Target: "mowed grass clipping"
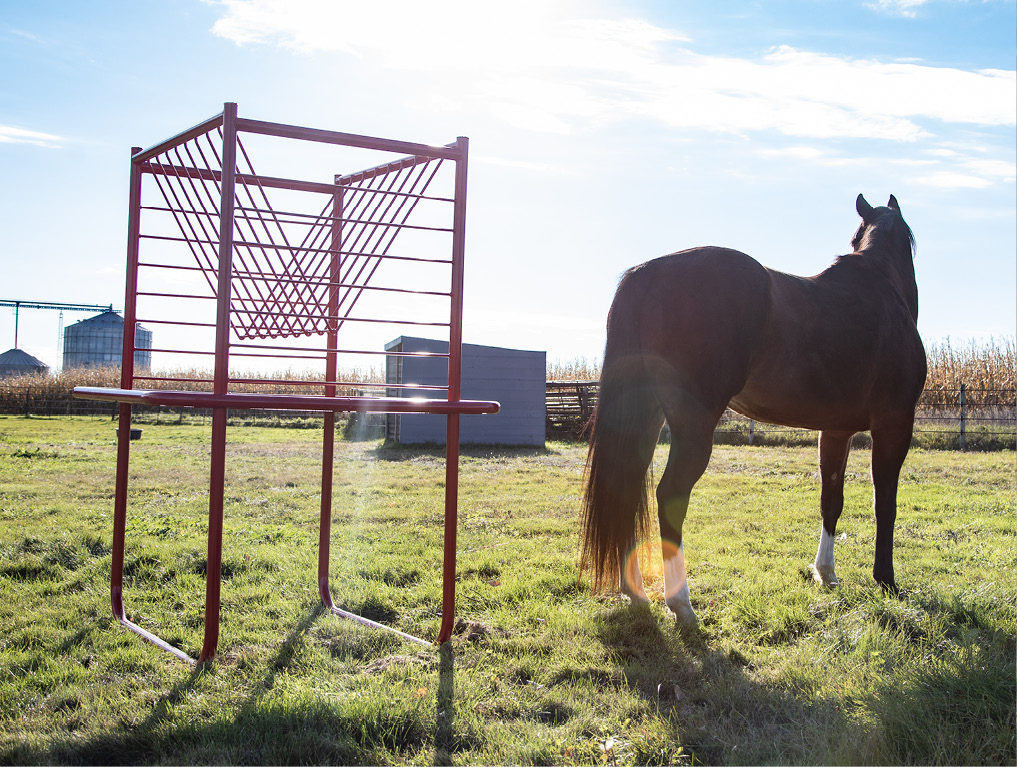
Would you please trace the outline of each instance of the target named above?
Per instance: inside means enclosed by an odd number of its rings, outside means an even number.
[[[577,571],[578,510],[585,446],[551,442],[546,449],[466,448],[462,457],[456,636],[443,650],[423,648],[322,612],[315,579],[321,430],[234,428],[229,431],[220,657],[206,668],[190,668],[114,624],[108,594],[115,446],[114,426],[107,420],[2,418],[0,424],[0,761],[6,763],[192,763],[561,764],[826,763],[1013,764],[1015,759],[1015,454],[912,451],[901,477],[895,558],[902,599],[885,597],[871,580],[874,532],[867,450],[852,452],[836,549],[839,590],[821,590],[807,576],[820,533],[815,448],[719,447],[694,496],[684,533],[693,601],[703,629],[682,634],[662,609],[657,546],[640,553],[654,605],[636,610],[614,595],[593,596]],[[409,633],[434,638],[439,627],[444,450],[388,447],[376,442],[341,442],[337,448],[331,575],[336,603]],[[130,618],[194,655],[202,643],[209,427],[149,424],[133,447],[125,601]],[[660,475],[667,446],[660,447],[654,472]]]

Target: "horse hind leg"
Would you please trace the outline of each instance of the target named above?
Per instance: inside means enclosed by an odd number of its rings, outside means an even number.
[[[636,528],[627,548],[627,554],[619,560],[619,589],[623,595],[627,597],[631,604],[648,604],[650,600],[646,594],[638,559],[638,543],[637,539],[642,526],[637,518]],[[638,447],[639,464],[642,468],[642,475],[645,476],[649,468],[659,437],[662,418],[659,416],[653,420],[653,425],[644,430],[644,435]]]
[[[698,405],[687,405],[668,419],[671,426],[671,443],[667,465],[657,488],[658,515],[660,526],[664,579],[665,603],[680,625],[695,626],[699,619],[691,604],[682,530],[693,488],[708,466],[712,451],[714,430],[719,417]]]
[[[635,544],[634,542],[630,553],[620,565],[619,584],[621,593],[628,598],[631,604],[646,604],[650,601],[646,594],[636,552]]]
[[[831,588],[839,585],[834,566],[834,545],[836,526],[843,509],[844,499],[844,477],[852,433],[823,431],[819,438],[819,460],[822,485],[821,500],[822,526],[819,545],[814,563],[809,567],[815,582]]]

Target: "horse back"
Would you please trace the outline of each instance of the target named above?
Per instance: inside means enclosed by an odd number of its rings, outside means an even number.
[[[657,387],[678,387],[711,409],[722,408],[744,385],[771,303],[770,272],[750,256],[735,250],[717,247],[699,247],[663,256],[628,270],[621,281],[608,320],[608,342],[604,366],[610,363],[614,346],[637,353]]]
[[[818,429],[867,430],[884,419],[911,417],[926,378],[925,352],[912,312],[897,288],[860,260],[847,257],[819,275],[807,278],[770,271],[771,298],[770,307],[752,368],[743,390],[733,400],[732,407],[760,420]]]

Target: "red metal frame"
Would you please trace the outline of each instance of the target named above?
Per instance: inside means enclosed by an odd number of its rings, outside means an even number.
[[[460,414],[497,413],[498,402],[461,400],[463,280],[468,139],[437,147],[239,118],[235,103],[226,103],[222,113],[148,149],[132,148],[126,293],[121,385],[119,389],[78,387],[74,396],[120,403],[111,582],[112,611],[122,625],[182,660],[194,663],[191,657],[126,618],[123,587],[132,404],[212,409],[204,640],[198,663],[215,657],[219,635],[227,417],[229,409],[316,410],[325,412],[317,585],[323,602],[331,612],[423,644],[432,643],[340,609],[332,599],[329,578],[335,412],[438,413],[447,417],[442,619],[437,643],[449,640],[454,624]],[[339,344],[349,327],[368,326],[393,334],[422,326],[448,334],[448,386],[434,387],[444,398],[419,399],[362,395],[340,380],[340,358],[379,353],[380,345]],[[333,184],[257,174],[241,134],[329,145],[360,151],[409,154],[359,172],[335,176]],[[172,339],[163,347],[152,343],[152,355],[201,355],[215,359],[212,379],[190,372],[159,376],[134,369],[135,327],[139,322],[155,326]],[[281,360],[324,362],[324,381],[297,377],[253,378],[233,368],[241,362],[268,364]],[[393,246],[419,234],[429,252],[393,251]],[[310,336],[325,336],[324,349],[294,342]],[[260,391],[268,385],[294,387],[292,395]],[[289,195],[285,211],[270,199],[277,194]],[[187,332],[213,334],[212,340],[195,341]]]

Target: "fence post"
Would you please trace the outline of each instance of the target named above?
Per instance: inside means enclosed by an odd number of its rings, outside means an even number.
[[[749,418],[748,437],[748,443],[751,447],[754,442],[754,420]]]
[[[962,383],[960,387],[960,395],[959,399],[960,411],[960,427],[959,444],[962,451],[966,450],[966,384]]]

